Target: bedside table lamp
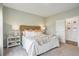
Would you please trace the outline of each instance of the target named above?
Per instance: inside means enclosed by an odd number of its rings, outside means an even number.
[[[45,25],[41,25],[41,29],[44,34],[46,34],[46,26]]]
[[[12,25],[12,29],[14,36],[19,36],[20,35],[19,26],[17,25],[13,26]]]

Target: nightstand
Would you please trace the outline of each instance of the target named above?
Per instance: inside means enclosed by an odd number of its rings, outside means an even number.
[[[7,37],[7,48],[20,45],[21,41],[20,36],[9,36],[11,37]]]

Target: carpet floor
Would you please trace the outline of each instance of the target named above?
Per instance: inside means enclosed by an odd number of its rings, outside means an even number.
[[[79,47],[67,44],[60,44],[62,45],[58,48],[55,48],[48,51],[38,56],[79,56]],[[27,56],[27,52],[25,51],[26,50],[21,47],[21,46],[17,46],[17,47],[8,48],[4,48],[4,56]]]

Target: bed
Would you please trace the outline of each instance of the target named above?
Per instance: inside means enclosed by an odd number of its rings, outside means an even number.
[[[21,38],[22,38],[22,46],[26,51],[28,55],[28,56],[36,56],[36,55],[39,55],[51,49],[56,47],[59,47],[59,41],[56,35],[47,35],[47,34],[44,34],[41,32],[41,29],[40,26],[25,26],[25,25],[22,25],[20,26]],[[31,29],[31,30],[30,29]],[[29,30],[30,30],[30,31]]]

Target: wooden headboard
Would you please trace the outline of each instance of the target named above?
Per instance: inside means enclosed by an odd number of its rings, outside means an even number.
[[[22,42],[22,37],[24,29],[25,30],[30,30],[30,29],[34,31],[37,30],[37,31],[41,31],[41,27],[39,26],[30,26],[24,25],[20,25],[20,34],[21,36],[20,35],[21,39]],[[22,43],[21,44],[22,46]]]
[[[39,31],[40,30],[41,32],[41,27],[39,26],[30,26],[24,25],[20,25],[20,31],[28,30],[32,29],[30,30],[38,30]]]

